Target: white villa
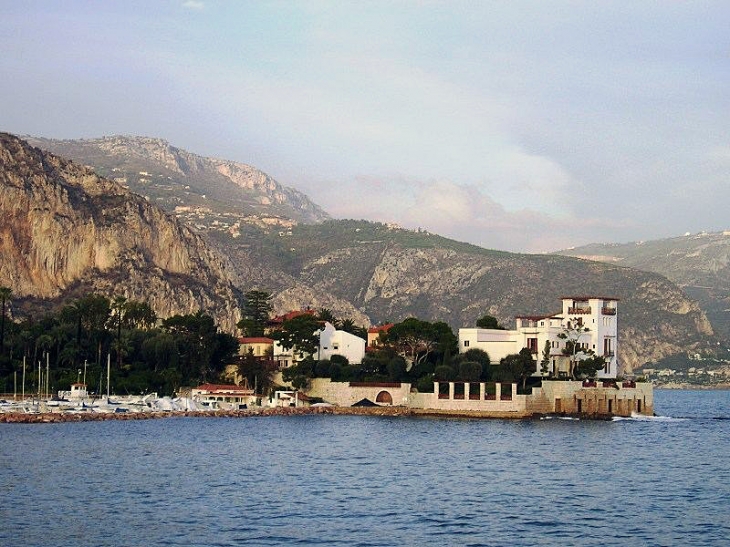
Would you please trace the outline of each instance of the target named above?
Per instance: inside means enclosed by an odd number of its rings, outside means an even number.
[[[314,357],[319,360],[331,359],[332,355],[340,355],[346,357],[351,364],[360,364],[365,354],[366,340],[342,330],[337,330],[330,322],[324,322],[324,326],[319,331],[319,344],[318,353]],[[296,347],[289,349],[284,349],[276,340],[273,344],[273,358],[277,363],[280,369],[289,367],[296,364],[307,356],[305,353],[298,351]]]
[[[346,357],[350,364],[360,364],[365,355],[366,340],[343,330],[337,330],[331,323],[326,322],[324,328],[320,331],[319,354],[319,360],[329,359],[334,355],[340,355]]]
[[[549,374],[553,376],[568,376],[570,371],[570,358],[563,354],[567,340],[560,337],[561,334],[569,334],[569,339],[574,339],[578,348],[593,351],[596,356],[603,356],[606,360],[606,367],[597,373],[598,378],[616,378],[618,369],[617,355],[617,298],[597,296],[562,296],[562,311],[556,314],[543,316],[516,316],[516,328],[512,330],[484,329],[480,328],[459,328],[459,350],[461,354],[473,348],[482,349],[488,353],[493,364],[497,364],[505,356],[518,353],[522,348],[529,348],[537,363],[535,375],[541,375],[540,368],[546,341],[550,346],[550,363],[548,369]],[[577,359],[588,357],[585,353],[578,351]]]

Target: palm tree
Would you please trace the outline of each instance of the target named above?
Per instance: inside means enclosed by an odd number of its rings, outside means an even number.
[[[0,354],[1,356],[4,352],[5,319],[6,303],[11,299],[12,291],[9,287],[4,287],[0,287],[0,299],[2,303],[2,314],[0,317]]]
[[[318,321],[325,321],[335,325],[336,319],[332,311],[332,310],[323,307],[318,311],[317,316]]]

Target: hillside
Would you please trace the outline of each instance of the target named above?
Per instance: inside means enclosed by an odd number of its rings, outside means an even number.
[[[572,256],[616,264],[661,274],[679,285],[691,297],[698,301],[710,320],[717,334],[727,342],[730,342],[730,232],[707,233],[706,232],[668,239],[620,244],[594,244],[562,251],[557,254]]]
[[[212,220],[224,212],[222,200],[206,214],[189,214],[178,209],[176,213],[228,259],[232,282],[243,291],[256,287],[273,292],[275,313],[306,306],[331,308],[337,317],[350,317],[360,324],[399,320],[411,315],[447,321],[455,328],[473,325],[477,317],[488,313],[511,325],[515,314],[551,313],[559,309],[559,298],[565,294],[598,293],[620,298],[621,343],[619,359],[627,369],[674,354],[705,348],[714,340],[712,329],[700,307],[663,276],[618,266],[553,255],[527,255],[488,250],[424,232],[415,232],[373,222],[332,220],[310,225],[281,217],[275,222],[240,222],[235,229]],[[89,154],[96,149],[79,145],[74,149],[82,161],[98,169],[125,170],[130,156],[128,149],[108,147],[103,158]],[[185,203],[192,203],[185,187],[177,186],[166,191],[168,209],[179,198]],[[160,188],[147,182],[134,188],[151,200],[159,200]],[[145,154],[158,148],[144,146]]]
[[[559,297],[568,294],[606,294],[620,299],[621,344],[619,357],[626,369],[673,354],[708,345],[713,333],[709,323],[698,305],[662,276],[627,268],[560,256],[515,254],[484,249],[424,232],[415,232],[364,221],[329,221],[318,225],[296,227],[285,234],[271,234],[267,243],[267,267],[281,271],[316,291],[347,300],[377,323],[402,319],[410,315],[447,321],[455,328],[474,325],[476,319],[486,313],[497,316],[503,324],[512,324],[515,314],[534,314],[559,311]]]
[[[97,176],[93,171],[33,147],[11,135],[0,133],[0,285],[9,286],[13,291],[15,305],[38,305],[95,292],[107,295],[122,294],[132,299],[148,301],[159,316],[165,317],[178,313],[190,313],[202,309],[214,316],[223,328],[234,333],[238,312],[234,290],[221,258],[207,247],[201,238],[159,208],[114,182]]]
[[[203,157],[173,146],[161,139],[125,136],[113,136],[96,139],[72,140],[58,140],[28,137],[28,142],[37,147],[93,167],[96,172],[121,184],[132,191],[146,196],[162,208],[206,229],[217,230],[241,231],[241,224],[257,226],[277,225],[290,226],[292,222],[311,223],[328,219],[328,215],[305,195],[294,189],[283,186],[268,175],[253,167],[239,162]]]

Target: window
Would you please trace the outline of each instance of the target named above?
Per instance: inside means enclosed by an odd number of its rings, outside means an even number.
[[[537,350],[538,342],[537,338],[527,338],[527,347],[531,352],[532,353],[537,353]]]
[[[469,347],[469,340],[465,340],[464,343],[464,347]]]

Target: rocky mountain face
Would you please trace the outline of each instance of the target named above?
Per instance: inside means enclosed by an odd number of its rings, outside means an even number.
[[[554,255],[525,255],[487,250],[422,232],[415,232],[363,221],[331,220],[313,224],[300,222],[302,206],[299,215],[264,204],[259,189],[270,184],[265,176],[247,166],[199,157],[179,150],[160,140],[114,137],[92,141],[45,141],[41,144],[66,153],[120,180],[153,202],[161,204],[196,231],[228,260],[230,279],[242,292],[254,288],[273,292],[275,314],[306,306],[330,308],[338,318],[351,318],[360,325],[402,320],[410,315],[448,322],[454,329],[474,325],[477,318],[487,313],[512,326],[514,316],[557,312],[560,308],[559,297],[568,294],[596,294],[619,298],[620,343],[619,360],[627,372],[640,365],[671,355],[706,347],[715,341],[712,327],[699,305],[663,276],[625,267]],[[326,215],[320,212],[307,216],[308,221],[322,220]],[[210,172],[210,165],[215,165],[215,176],[195,175]],[[235,184],[233,179],[250,181],[259,181]],[[245,192],[255,192],[256,202]]]
[[[505,325],[514,325],[514,316],[560,312],[560,297],[566,295],[603,295],[619,298],[620,344],[619,360],[627,372],[647,362],[708,345],[713,338],[713,330],[702,310],[675,285],[662,276],[633,269],[559,256],[517,254],[487,250],[425,233],[417,233],[368,222],[330,221],[320,225],[295,228],[290,235],[280,236],[280,268],[316,292],[329,294],[352,303],[375,323],[397,320],[413,315],[426,319],[447,321],[453,327],[474,326],[477,318],[487,313],[496,317]]]
[[[222,259],[208,248],[199,236],[160,209],[116,183],[100,177],[90,170],[38,149],[11,135],[0,133],[0,283],[13,289],[14,301],[29,302],[56,300],[97,292],[110,296],[121,294],[131,299],[147,301],[161,318],[178,313],[193,313],[201,309],[213,315],[224,329],[234,333],[238,312],[234,290]]]
[[[28,142],[35,146],[92,167],[96,172],[116,181],[133,191],[149,197],[154,202],[170,212],[196,218],[199,224],[214,229],[222,223],[231,226],[236,223],[281,223],[285,225],[295,222],[311,223],[328,219],[328,215],[305,195],[294,189],[283,186],[262,171],[242,163],[199,156],[176,147],[161,139],[141,137],[113,136],[96,139],[74,140],[58,140],[29,137]]]
[[[622,244],[596,244],[560,251],[560,255],[573,256],[630,267],[661,274],[677,284],[691,297],[699,302],[712,324],[716,332],[726,343],[730,343],[730,230],[725,232],[690,234],[680,237],[651,241]]]

